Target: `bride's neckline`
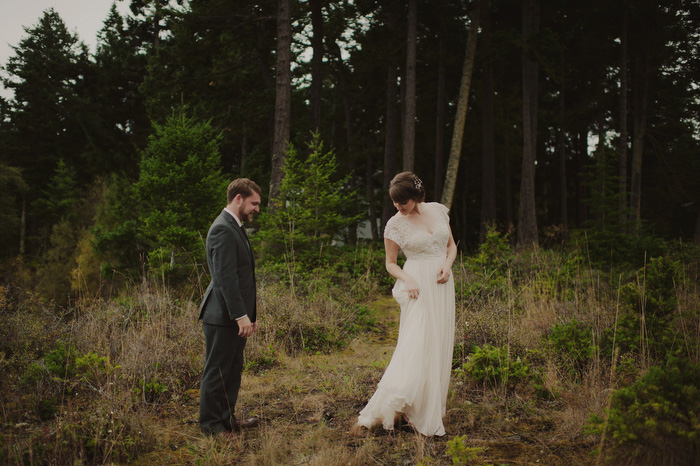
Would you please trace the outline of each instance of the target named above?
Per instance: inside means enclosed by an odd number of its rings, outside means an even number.
[[[420,226],[413,223],[409,219],[411,215],[404,215],[399,212],[398,214],[399,218],[403,219],[407,223],[413,227],[429,235],[434,235],[434,229],[433,227],[433,231],[426,230]],[[426,203],[421,203],[420,205],[423,209],[419,215],[425,216],[433,226],[435,226],[435,223],[433,215],[427,213]]]

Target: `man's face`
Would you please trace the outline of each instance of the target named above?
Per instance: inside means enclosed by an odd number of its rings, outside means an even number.
[[[238,211],[238,217],[241,219],[239,220],[248,222],[252,221],[254,214],[259,212],[259,207],[261,202],[261,198],[259,194],[254,192],[249,197],[243,198]]]

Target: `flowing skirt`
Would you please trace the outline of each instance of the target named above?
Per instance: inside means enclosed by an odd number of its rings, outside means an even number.
[[[395,412],[402,412],[417,431],[426,436],[445,435],[442,419],[446,410],[446,400],[451,371],[455,325],[455,294],[453,277],[445,284],[437,284],[437,275],[445,258],[408,259],[402,269],[417,280],[420,293],[417,299],[409,299],[403,280],[397,280],[392,292],[401,309],[398,341],[390,362],[378,385],[377,390],[359,415],[358,424],[369,428],[379,420],[386,430],[393,429]]]

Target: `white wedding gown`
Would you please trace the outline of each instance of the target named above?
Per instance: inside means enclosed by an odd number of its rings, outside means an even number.
[[[397,243],[407,258],[403,270],[413,277],[419,285],[419,298],[409,299],[403,280],[397,280],[392,292],[401,309],[398,341],[390,362],[378,385],[377,390],[359,415],[358,424],[367,428],[380,420],[386,430],[393,430],[395,412],[403,412],[416,430],[426,436],[446,434],[442,420],[446,410],[446,400],[451,371],[455,324],[455,294],[452,274],[446,284],[438,284],[436,280],[441,266],[446,258],[449,235],[449,219],[446,207],[438,203],[423,203],[418,206],[430,214],[434,221],[432,234],[411,224],[399,212],[387,222],[384,236]]]

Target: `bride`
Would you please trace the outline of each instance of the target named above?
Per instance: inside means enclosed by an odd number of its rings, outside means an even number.
[[[424,203],[425,191],[421,180],[411,172],[402,172],[394,177],[390,185],[389,194],[398,211],[386,224],[384,235],[387,271],[397,280],[392,292],[401,309],[398,341],[391,360],[372,397],[360,413],[357,424],[368,428],[380,421],[386,430],[393,430],[395,413],[401,413],[404,420],[416,431],[427,436],[446,434],[442,420],[446,410],[446,400],[451,370],[455,323],[455,294],[451,268],[457,252],[449,224],[448,209],[440,203]],[[407,259],[402,269],[396,262],[399,249],[403,251]]]

